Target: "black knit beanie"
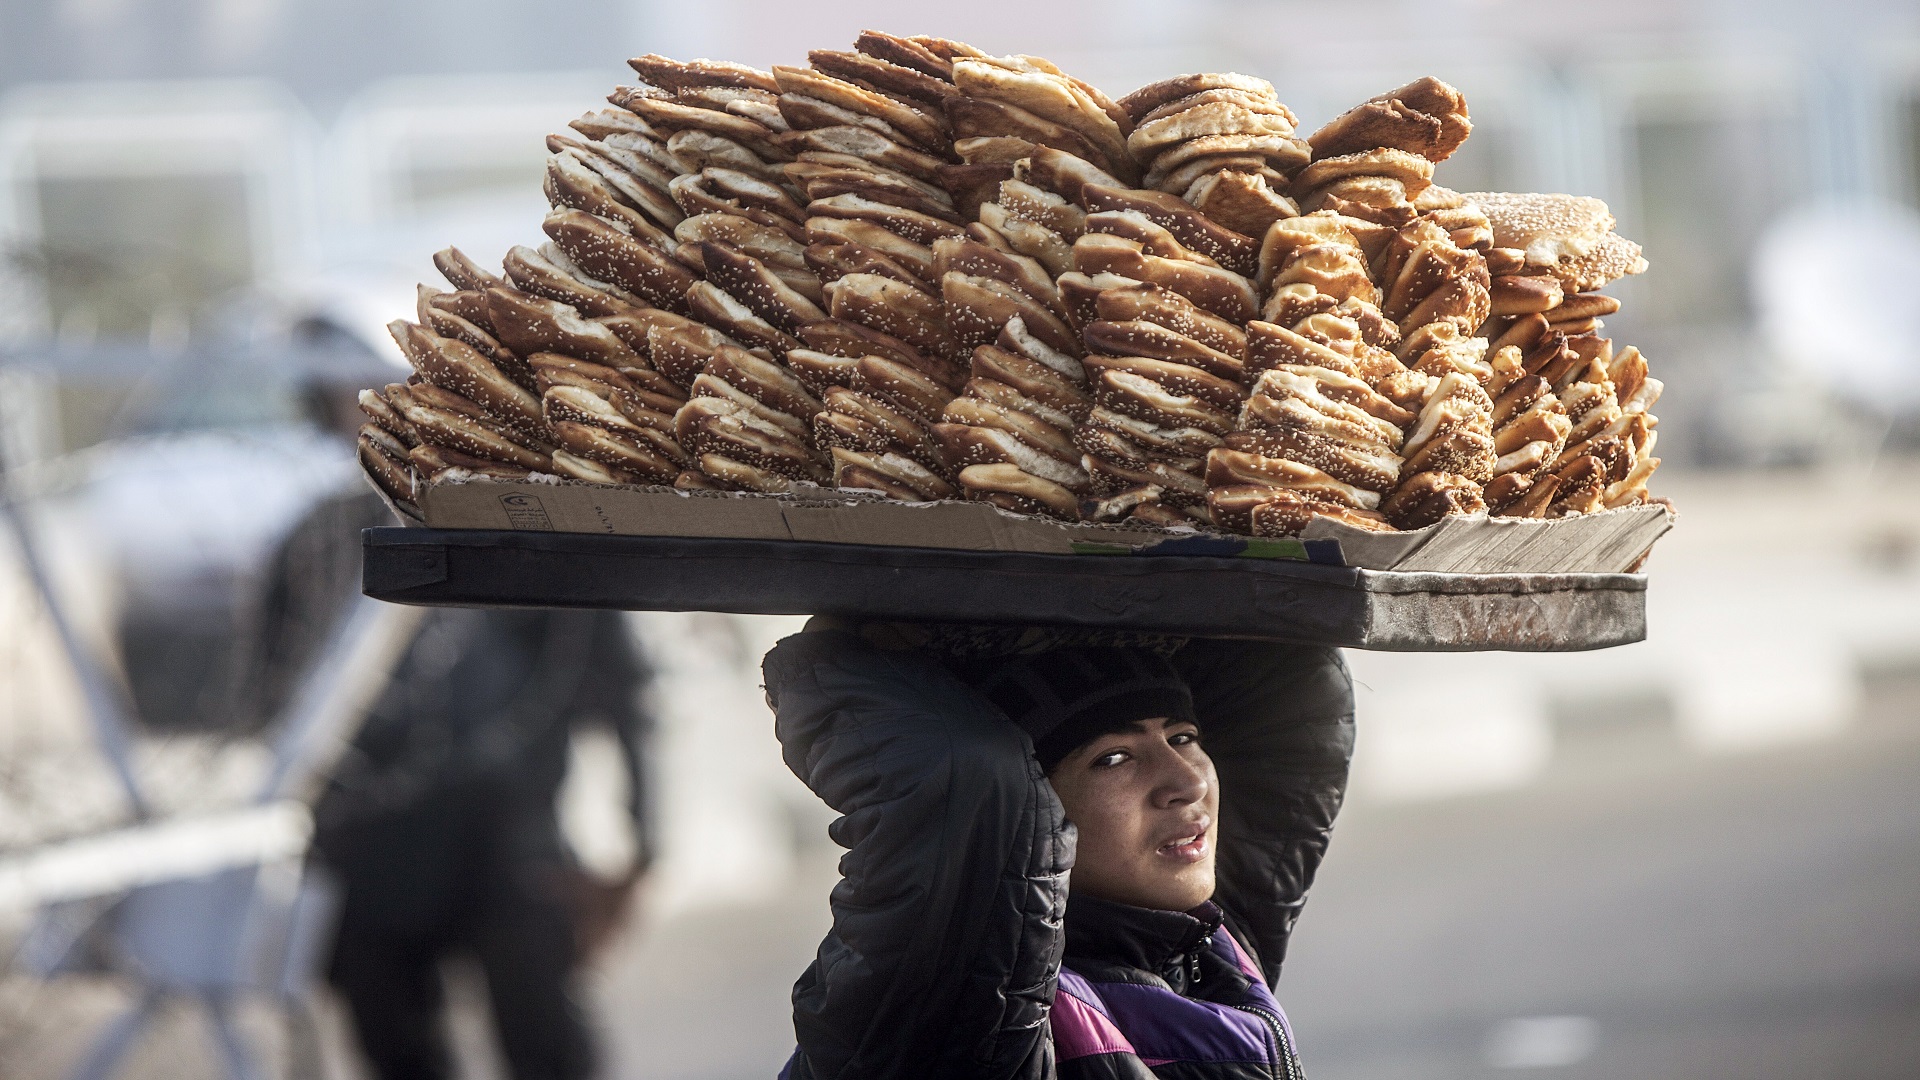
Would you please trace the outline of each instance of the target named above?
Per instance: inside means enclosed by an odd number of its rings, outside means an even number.
[[[1164,717],[1191,722],[1195,720],[1191,691],[1166,658],[1145,648],[1069,647],[1035,654],[951,662],[960,675],[1031,736],[1039,763],[1049,774],[1070,754],[1090,740],[1145,720]]]

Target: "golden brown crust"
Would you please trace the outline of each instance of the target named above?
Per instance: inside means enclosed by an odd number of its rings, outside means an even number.
[[[988,502],[1016,513],[1053,517],[1071,521],[1079,518],[1079,500],[1072,492],[1060,485],[1020,471],[1015,465],[1001,463],[970,465],[959,473],[959,483],[967,498]]]
[[[1464,97],[1458,90],[1433,77],[1425,77],[1365,102],[1334,119],[1308,138],[1317,159],[1388,146],[1413,153],[1437,163],[1451,156],[1465,140],[1472,129]]]
[[[1162,80],[1137,89],[1119,100],[1119,107],[1136,122],[1154,110],[1166,104],[1192,95],[1219,88],[1230,89],[1262,98],[1275,99],[1274,86],[1264,79],[1232,73],[1195,73]]]

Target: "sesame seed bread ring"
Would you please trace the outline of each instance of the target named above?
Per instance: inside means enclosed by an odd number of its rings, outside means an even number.
[[[616,135],[638,135],[657,142],[665,138],[664,133],[637,115],[623,108],[607,108],[590,111],[575,120],[569,122],[569,127],[591,139],[603,140]]]
[[[539,435],[543,425],[537,397],[505,375],[497,366],[464,342],[442,337],[419,325],[397,320],[387,325],[391,335],[419,374],[425,381],[468,399],[491,416],[534,437]]]
[[[1598,289],[1620,278],[1644,272],[1648,267],[1639,245],[1616,234],[1610,232],[1586,255],[1560,261],[1551,267],[1551,271],[1568,292],[1586,292]]]
[[[767,405],[733,384],[706,372],[695,379],[689,400],[712,399],[743,411],[743,415],[750,415],[760,427],[776,437],[803,449],[811,448],[810,427],[808,421]],[[684,412],[684,406],[676,415],[676,438],[680,431],[680,412]]]
[[[1102,384],[1104,375],[1126,373],[1155,383],[1171,394],[1193,398],[1228,412],[1237,411],[1244,401],[1247,391],[1236,379],[1224,378],[1187,363],[1140,356],[1091,353],[1084,359],[1090,378],[1096,386]]]
[[[616,367],[645,365],[639,354],[605,326],[583,317],[577,310],[565,304],[527,294],[516,289],[495,287],[487,290],[489,307],[502,341],[522,357],[537,352],[557,352]]]
[[[1334,157],[1319,157],[1295,176],[1293,193],[1297,196],[1325,188],[1340,181],[1364,177],[1381,177],[1397,181],[1409,198],[1417,195],[1431,184],[1434,164],[1424,157],[1391,147],[1377,147]]]
[[[558,210],[544,218],[542,229],[572,264],[595,279],[613,284],[654,306],[676,312],[685,312],[684,293],[699,277],[659,247],[639,241],[592,214],[574,210]]]
[[[879,491],[895,499],[913,502],[933,501],[954,497],[958,492],[954,486],[913,459],[891,453],[866,453],[835,447],[832,452],[835,487]]]
[[[1086,421],[1086,429],[1105,430],[1124,437],[1162,459],[1199,459],[1216,446],[1222,445],[1222,436],[1192,427],[1165,427],[1096,406]]]
[[[723,381],[745,392],[768,407],[808,421],[824,407],[821,401],[813,396],[793,373],[780,365],[754,355],[741,348],[723,345],[715,353],[703,374]]]
[[[931,182],[936,181],[944,161],[943,157],[920,151],[863,126],[847,124],[835,125],[791,132],[781,135],[781,143],[788,153],[796,155],[810,151],[849,155]]]
[[[1372,531],[1392,531],[1384,516],[1375,511],[1359,510],[1320,500],[1313,499],[1292,491],[1277,491],[1252,507],[1249,514],[1248,530],[1252,535],[1269,537],[1298,535],[1314,517],[1328,517],[1354,527]]]
[[[1038,150],[1051,148],[1041,146],[1027,139],[1011,136],[988,135],[959,138],[954,142],[954,152],[965,163],[971,165],[986,165],[991,164],[1013,166],[1029,158]],[[1071,153],[1063,156],[1080,160]]]
[[[955,139],[994,138],[1020,140],[1038,146],[1047,146],[1088,161],[1103,171],[1126,180],[1137,173],[1130,158],[1117,162],[1079,131],[1047,119],[1007,102],[963,95],[949,101],[946,108]]]
[[[762,347],[777,356],[800,344],[798,340],[760,316],[740,300],[711,282],[701,280],[688,288],[686,295],[687,308],[695,318],[720,330],[749,348]]]
[[[506,284],[502,279],[485,271],[457,248],[449,247],[436,253],[433,257],[434,265],[456,289],[466,291],[483,291],[488,287]]]
[[[943,278],[949,273],[992,278],[1013,287],[1057,316],[1064,318],[1065,311],[1052,277],[1037,260],[1011,252],[998,250],[969,237],[944,238],[933,245],[935,272]]]
[[[805,211],[809,227],[814,219],[823,217],[845,220],[864,221],[881,227],[913,243],[926,246],[941,238],[965,236],[965,228],[956,222],[903,207],[886,203],[855,193],[846,193],[811,201]]]
[[[1209,452],[1206,469],[1206,481],[1210,486],[1259,485],[1302,493],[1309,497],[1361,509],[1373,510],[1383,502],[1379,493],[1346,484],[1312,466],[1286,459],[1222,448]]]
[[[631,314],[637,308],[647,306],[644,299],[617,286],[595,280],[571,264],[563,252],[549,244],[539,250],[519,245],[512,248],[503,259],[503,266],[512,285],[527,293],[569,305],[590,318]]]
[[[626,233],[655,246],[671,249],[670,226],[664,227],[647,214],[616,194],[601,175],[586,165],[576,154],[564,153],[548,157],[543,193],[555,209],[574,209],[602,218]]]
[[[1161,192],[1124,189],[1089,183],[1082,188],[1082,199],[1089,213],[1108,211],[1124,211],[1140,213],[1169,232],[1186,248],[1238,273],[1251,274],[1256,268],[1260,243],[1249,236],[1232,231],[1209,219],[1181,198]]]
[[[959,218],[947,189],[917,179],[905,173],[870,164],[841,155],[809,151],[799,160],[782,166],[785,176],[812,200],[826,199],[838,195],[853,194],[957,223]]]
[[[799,335],[811,348],[833,356],[856,358],[873,355],[897,362],[916,371],[951,391],[957,391],[966,381],[966,371],[958,364],[932,356],[901,339],[864,325],[844,319],[830,318],[801,328]]]
[[[548,134],[546,144],[551,153],[569,158],[592,169],[621,200],[641,210],[662,227],[669,229],[684,216],[668,193],[669,184],[679,170],[671,165],[663,168],[643,155],[603,143],[585,141],[558,134]]]
[[[1110,494],[1144,485],[1151,485],[1161,489],[1158,501],[1171,506],[1184,507],[1205,505],[1206,483],[1200,475],[1162,462],[1148,462],[1135,467],[1089,454],[1086,460],[1092,489],[1098,494]]]
[[[1184,261],[1211,267],[1220,266],[1215,260],[1188,248],[1170,231],[1137,210],[1104,211],[1087,216],[1087,231],[1125,238],[1139,245],[1146,254],[1162,258]]]
[[[1100,289],[1094,301],[1094,313],[1098,319],[1114,322],[1141,320],[1154,323],[1190,338],[1210,349],[1238,360],[1246,357],[1247,333],[1240,326],[1200,309],[1184,296],[1150,283],[1136,282]]]
[[[446,402],[433,400],[434,395],[410,393],[394,403],[404,417],[422,433],[423,445],[428,443],[447,446],[476,456],[517,465],[535,471],[549,471],[550,461],[546,453],[524,445],[505,433],[501,426],[489,423],[482,418],[444,407]]]
[[[1237,135],[1206,136],[1177,144],[1157,155],[1143,181],[1144,187],[1180,195],[1204,174],[1226,170],[1250,172],[1264,176],[1275,189],[1290,188],[1292,174],[1309,161],[1309,152],[1304,142],[1296,137]]]
[[[1358,488],[1384,493],[1395,488],[1402,473],[1402,459],[1378,443],[1356,442],[1299,430],[1275,429],[1232,433],[1225,437],[1225,445],[1230,449],[1271,457],[1285,458],[1315,467],[1342,482]]]
[[[396,501],[411,502],[415,499],[414,480],[408,456],[408,448],[375,424],[361,425],[356,441],[356,456],[369,478],[384,492]]]
[[[1079,518],[1079,500],[1072,490],[1058,483],[1024,472],[1015,464],[1001,462],[972,465],[962,470],[958,477],[961,488],[968,498],[987,502],[1011,512],[1073,520]]]
[[[1466,429],[1453,429],[1431,439],[1416,452],[1406,457],[1404,467],[1408,473],[1434,472],[1458,476],[1477,484],[1482,484],[1493,478],[1496,455],[1492,438],[1487,433]]]
[[[859,323],[906,342],[915,349],[954,363],[960,362],[966,354],[946,326],[944,306],[940,299],[892,279],[871,274],[848,274],[826,285],[830,312],[834,318]]]
[[[1451,156],[1466,139],[1472,128],[1464,98],[1458,90],[1437,79],[1425,77],[1367,101],[1341,115],[1308,137],[1316,158],[1330,157],[1382,147],[1391,147],[1419,155],[1437,164]]]
[[[1258,113],[1270,114],[1284,119],[1290,128],[1297,127],[1297,118],[1291,110],[1272,96],[1229,87],[1214,87],[1181,97],[1162,104],[1140,118],[1139,123],[1145,124],[1171,116],[1195,107],[1216,102],[1228,102]]]
[[[636,478],[639,482],[666,483],[679,473],[680,467],[671,460],[657,453],[651,448],[619,432],[601,426],[571,421],[556,421],[553,427],[561,450],[571,455],[611,467]]]
[[[1073,248],[1074,268],[1084,275],[1110,273],[1156,284],[1184,296],[1201,308],[1234,322],[1244,323],[1253,317],[1258,308],[1251,283],[1245,278],[1229,270],[1181,260],[1166,259],[1144,253],[1139,244],[1119,237],[1088,234],[1076,241]]]
[[[781,229],[729,211],[695,215],[684,220],[674,230],[674,239],[683,245],[710,242],[723,244],[753,257],[772,269],[807,270],[804,254],[805,244]]]
[[[979,211],[979,224],[1001,238],[1009,249],[1035,259],[1057,278],[1074,268],[1071,243],[1057,232],[1039,223],[1016,216],[996,201],[982,204]]]
[[[923,73],[937,79],[950,81],[952,64],[949,58],[932,50],[920,41],[866,29],[857,38],[855,48],[862,54]]]
[[[1149,160],[1180,143],[1211,136],[1261,136],[1290,140],[1294,137],[1294,126],[1285,115],[1251,109],[1231,101],[1213,101],[1193,106],[1139,125],[1127,139],[1127,148],[1139,160]],[[1153,160],[1155,167],[1166,168],[1160,161]]]
[[[942,422],[932,428],[942,444],[944,456],[949,466],[959,468],[964,487],[965,468],[977,465],[1003,464],[1071,491],[1084,491],[1088,484],[1087,474],[1078,462],[1079,452],[1068,443],[1065,458],[1034,447],[1014,433],[1001,428]]]
[[[1213,349],[1190,337],[1148,320],[1109,321],[1102,319],[1088,324],[1083,331],[1087,348],[1097,353],[1148,358],[1190,366],[1218,378],[1238,384],[1245,376],[1244,363],[1237,358]]]
[[[773,77],[766,72],[732,62],[701,59],[677,61],[653,53],[628,60],[629,66],[642,78],[654,85],[673,92],[700,87],[742,87],[771,92],[778,89]]]
[[[634,88],[621,87],[611,95],[609,101],[635,113],[658,129],[673,132],[689,129],[707,131],[726,138],[747,148],[764,161],[773,162],[789,160],[791,155],[777,142],[780,132],[756,120],[726,112],[667,101],[641,92]]]
[[[522,480],[532,475],[533,470],[471,455],[445,446],[423,445],[409,451],[408,458],[416,477],[424,477],[430,483],[481,478],[500,480]]]
[[[1491,315],[1495,318],[1547,312],[1563,305],[1565,294],[1559,282],[1550,277],[1511,276],[1491,277],[1490,293]],[[1573,314],[1574,318],[1587,318],[1591,315]]]
[[[997,198],[1001,184],[1015,176],[1015,163],[1009,161],[969,163],[942,166],[940,182],[950,194],[955,214],[961,221],[971,223],[977,219],[980,206]]]
[[[807,222],[807,236],[810,245],[848,243],[879,253],[895,266],[889,269],[872,271],[894,277],[893,269],[905,270],[907,274],[902,280],[930,291],[935,277],[931,247],[899,235],[883,225],[866,219],[823,215],[809,218]],[[855,253],[843,253],[831,257],[830,263],[837,266],[845,265],[844,272],[861,272],[851,268],[851,261],[866,257]]]
[[[637,484],[645,482],[642,478],[625,470],[616,468],[572,454],[562,449],[556,449],[552,457],[554,472],[562,477],[602,485]]]
[[[975,382],[990,381],[1007,387],[1043,409],[1064,416],[1069,424],[1086,419],[1092,406],[1091,398],[1086,390],[1052,367],[997,345],[982,345],[974,350],[971,360],[971,370]]]
[[[416,316],[421,323],[438,335],[463,341],[497,364],[518,382],[524,367],[511,352],[487,331],[457,312],[478,306],[484,318],[484,293],[445,293],[423,284],[416,287]]]
[[[1094,491],[1104,493],[1116,488],[1156,482],[1158,477],[1141,477],[1142,472],[1158,467],[1189,477],[1188,483],[1204,492],[1204,481],[1197,475],[1204,462],[1204,455],[1172,458],[1156,453],[1124,435],[1107,429],[1088,426],[1076,429],[1073,442],[1083,451],[1082,465],[1089,471]],[[1119,484],[1109,470],[1133,470],[1121,476]]]
[[[379,391],[364,389],[358,395],[357,402],[360,409],[370,420],[407,448],[420,443],[420,435]]]
[[[920,149],[937,152],[945,149],[948,143],[948,128],[945,117],[817,70],[776,64],[772,71],[784,101],[797,96],[814,99],[847,111],[881,120]]]
[[[1154,110],[1170,102],[1213,89],[1231,89],[1263,99],[1277,100],[1273,85],[1264,79],[1232,73],[1198,73],[1179,76],[1153,83],[1138,89],[1119,100],[1118,105],[1136,123]]]
[[[542,353],[529,358],[537,376],[536,381],[542,394],[556,386],[574,387],[594,394],[611,403],[623,416],[637,424],[671,434],[672,415],[687,398],[657,373],[646,372],[675,393],[662,395],[640,386],[625,372],[558,354]]]
[[[910,365],[880,356],[868,355],[856,360],[858,388],[924,422],[931,422],[939,416],[941,408],[955,396],[946,386]]]
[[[1076,358],[1085,351],[1081,340],[1060,316],[1016,287],[996,278],[969,275],[954,271],[942,276],[941,287],[947,328],[966,349],[996,341],[1001,329],[1014,319],[1019,319],[1029,332],[1049,348]]]
[[[1125,185],[1117,178],[1084,159],[1048,146],[1035,146],[1017,170],[1018,177],[1028,183],[1059,195],[1083,207],[1082,189],[1090,183],[1114,189],[1124,189]]]
[[[973,97],[1002,102],[1074,131],[1095,146],[1111,162],[1128,163],[1126,139],[1119,126],[1103,107],[1072,81],[1060,75],[1043,72],[1014,70],[984,61],[963,60],[954,64],[953,80],[960,93]]]
[[[770,183],[778,183],[784,179],[779,167],[764,160],[753,150],[734,140],[712,132],[698,129],[683,129],[669,135],[664,144],[675,174],[697,173],[709,168],[725,168],[744,173]],[[665,187],[671,193],[671,179]]]
[[[808,53],[808,60],[812,67],[830,76],[930,112],[939,111],[947,99],[958,92],[950,79],[937,76],[860,52],[829,50],[813,50]]]
[[[1116,368],[1102,371],[1091,382],[1094,399],[1101,406],[1162,427],[1196,427],[1219,435],[1233,430],[1236,410],[1226,409],[1193,396],[1179,393],[1137,371]]]
[[[711,166],[699,172],[676,177],[670,186],[673,199],[688,213],[728,212],[752,209],[797,223],[805,220],[806,212],[792,194],[780,185],[738,170]]]
[[[942,423],[948,425],[964,425],[970,428],[1003,432],[1033,450],[1069,465],[1078,461],[1080,454],[1069,432],[1013,407],[976,397],[964,396],[949,401],[942,415]]]
[[[850,274],[873,274],[889,278],[931,294],[933,286],[910,265],[880,250],[829,234],[824,241],[808,245],[803,254],[810,269],[822,283],[824,299],[824,284]]]
[[[700,243],[696,248],[703,260],[708,282],[724,290],[769,323],[790,334],[806,323],[825,318],[827,313],[806,297],[788,286],[783,280],[758,260],[751,256],[720,244]]]
[[[714,475],[705,465],[704,456],[717,455],[794,480],[825,482],[830,474],[803,442],[781,426],[774,424],[746,405],[722,397],[702,396],[691,399],[676,416],[676,436],[683,447],[701,458],[702,471]]]

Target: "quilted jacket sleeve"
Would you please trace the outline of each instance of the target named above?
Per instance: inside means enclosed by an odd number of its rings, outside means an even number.
[[[1255,948],[1269,985],[1277,981],[1289,936],[1325,851],[1345,790],[1354,736],[1352,682],[1336,649],[1243,641],[1193,640],[1173,660],[1193,690],[1204,743],[1215,764],[1221,787],[1220,838],[1216,900]]]
[[[829,829],[846,852],[831,900],[833,927],[792,993],[799,1049],[787,1072],[797,1080],[913,1076],[1052,1080],[1054,1069],[1047,1019],[1059,971],[1067,871],[1072,861],[1074,834],[1032,754],[1028,737],[937,663],[916,654],[875,650],[848,633],[828,629],[791,636],[771,651],[762,666],[786,763],[840,816]]]

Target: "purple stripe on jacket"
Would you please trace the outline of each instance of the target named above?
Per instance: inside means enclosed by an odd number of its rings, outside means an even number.
[[[1057,1061],[1117,1051],[1133,1053],[1149,1066],[1178,1061],[1268,1063],[1273,1052],[1271,1032],[1263,1018],[1233,1006],[1187,998],[1161,986],[1114,982],[1093,983],[1076,972],[1062,968],[1053,1016]],[[1246,1004],[1260,1008],[1285,1021],[1284,1015],[1248,956],[1224,929],[1214,935],[1212,950],[1250,977]]]

